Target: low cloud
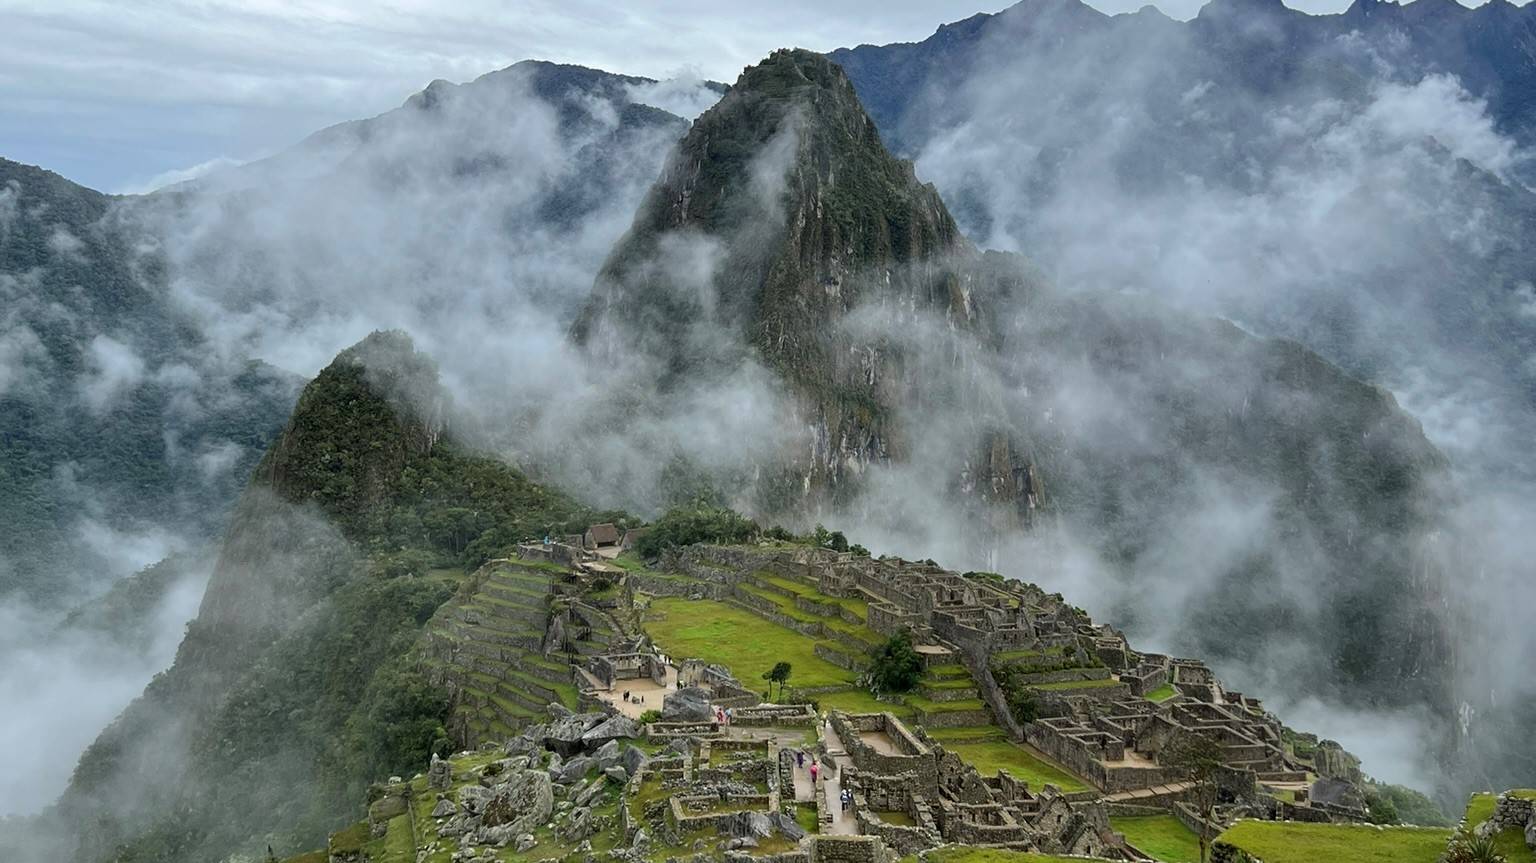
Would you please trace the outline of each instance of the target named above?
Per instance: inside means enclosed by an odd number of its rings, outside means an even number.
[[[172,186],[201,178],[218,171],[240,166],[244,161],[224,156],[219,156],[188,167],[165,171],[140,181],[134,181],[116,189],[116,194],[133,195],[146,194]]]
[[[87,352],[87,370],[78,383],[79,393],[85,406],[94,413],[101,414],[112,408],[124,396],[142,383],[146,376],[146,363],[130,345],[106,335],[97,335],[90,342]]]

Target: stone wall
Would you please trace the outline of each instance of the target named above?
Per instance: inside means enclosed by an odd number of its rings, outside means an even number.
[[[832,725],[853,763],[860,771],[878,776],[894,776],[911,773],[921,787],[933,787],[937,782],[937,759],[933,752],[904,729],[892,714],[846,714],[835,710],[831,716]],[[879,731],[887,733],[899,748],[911,748],[912,754],[892,755],[880,752],[860,738],[860,731]]]
[[[733,710],[732,722],[735,725],[758,727],[808,727],[814,724],[817,717],[815,712],[809,705],[801,704],[790,705],[759,704],[740,708]]]
[[[894,858],[879,838],[870,836],[813,835],[810,839],[810,863],[890,863]]]
[[[1536,800],[1506,792],[1498,796],[1492,816],[1475,830],[1479,836],[1495,835],[1506,830],[1520,831],[1528,847],[1536,848]]]
[[[704,598],[720,600],[729,594],[730,586],[720,582],[695,580],[641,572],[631,572],[626,576],[628,586],[636,591],[652,595],[687,598]]]
[[[855,654],[851,654],[839,648],[821,643],[816,643],[813,648],[814,655],[843,669],[855,672],[863,672],[867,666],[867,662]]]

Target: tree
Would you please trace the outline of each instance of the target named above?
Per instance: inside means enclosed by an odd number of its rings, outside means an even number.
[[[729,509],[705,507],[691,507],[670,510],[655,522],[637,545],[636,551],[643,558],[654,561],[665,548],[700,543],[732,544],[752,541],[761,531],[755,522]]]
[[[869,673],[871,684],[879,692],[899,693],[911,690],[921,678],[923,670],[922,658],[913,647],[910,633],[905,630],[894,635],[875,651]]]
[[[1163,750],[1161,763],[1180,772],[1193,786],[1188,792],[1188,798],[1200,815],[1202,822],[1199,836],[1200,856],[1202,863],[1207,860],[1210,840],[1210,829],[1219,792],[1219,774],[1226,767],[1222,747],[1212,736],[1192,733],[1182,733],[1171,740]]]
[[[763,678],[771,683],[778,683],[781,701],[783,696],[784,684],[791,675],[792,671],[792,667],[790,663],[783,661],[779,661],[768,671],[763,674]]]

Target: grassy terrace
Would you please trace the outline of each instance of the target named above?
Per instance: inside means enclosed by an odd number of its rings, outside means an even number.
[[[777,625],[742,608],[713,600],[692,600],[670,597],[658,597],[652,602],[644,625],[652,637],[669,655],[680,658],[694,657],[727,666],[745,683],[752,685],[779,660],[790,662],[793,668],[790,684],[801,687],[853,685],[856,675],[813,655],[815,640]]]
[[[1533,863],[1536,859],[1536,853],[1526,846],[1520,830],[1506,830],[1495,836],[1494,840],[1497,851],[1505,856],[1507,863]],[[1465,813],[1465,819],[1469,828],[1474,828],[1488,819],[1494,811],[1497,795],[1489,793],[1480,793],[1472,795]],[[1536,790],[1523,789],[1510,792],[1514,795],[1536,800]]]
[[[868,613],[868,604],[865,600],[853,598],[834,597],[822,593],[814,587],[797,580],[764,572],[757,572],[755,578],[796,595],[819,603],[837,605],[857,615],[859,619],[867,621]]]
[[[1177,690],[1170,684],[1165,684],[1147,693],[1146,698],[1150,701],[1159,703],[1167,700],[1177,695]]]
[[[992,776],[999,770],[1004,770],[1015,777],[1028,783],[1032,789],[1038,789],[1049,783],[1055,785],[1066,793],[1091,790],[1088,784],[1051,761],[1032,747],[1016,744],[1004,739],[970,742],[960,741],[947,742],[940,740],[945,749],[953,751],[985,776]]]
[[[1434,863],[1444,850],[1451,835],[1451,830],[1432,828],[1382,828],[1369,825],[1242,821],[1221,835],[1221,840],[1269,863]]]
[[[873,647],[879,644],[884,640],[866,626],[849,622],[838,617],[819,616],[802,610],[796,606],[793,598],[765,588],[750,584],[743,584],[739,587],[744,591],[772,603],[778,611],[791,619],[805,623],[818,623],[826,627],[849,635]]]
[[[1163,863],[1200,863],[1198,836],[1172,815],[1156,815],[1135,817],[1111,817],[1112,828],[1124,834],[1131,844]]]

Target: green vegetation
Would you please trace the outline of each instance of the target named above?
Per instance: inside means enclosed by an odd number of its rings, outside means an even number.
[[[875,689],[880,692],[897,693],[907,692],[914,688],[922,677],[923,667],[921,656],[913,649],[910,633],[904,631],[891,636],[887,642],[874,652],[869,671],[870,678]]]
[[[730,509],[702,506],[671,509],[655,521],[637,544],[636,551],[644,559],[656,559],[665,548],[702,543],[732,544],[749,541],[758,535],[760,529],[755,522]]]
[[[1170,684],[1165,684],[1148,692],[1145,697],[1150,701],[1157,703],[1169,700],[1178,694],[1176,689]]]
[[[777,683],[779,686],[780,696],[782,700],[784,684],[792,674],[792,664],[784,661],[780,661],[775,663],[771,669],[763,673],[762,678],[772,683]]]
[[[1434,863],[1444,850],[1451,836],[1451,830],[1437,828],[1385,827],[1361,825],[1281,822],[1241,821],[1222,834],[1216,841],[1231,845],[1268,863]]]
[[[1004,770],[1037,790],[1050,783],[1066,793],[1091,790],[1090,785],[1049,760],[1043,754],[1032,748],[1005,740],[974,741],[941,741],[944,748],[955,753],[985,776],[992,776],[999,770]]]
[[[0,292],[7,345],[20,345],[0,363],[8,374],[0,388],[0,525],[0,595],[17,593],[43,603],[77,603],[80,591],[100,592],[102,567],[122,563],[81,540],[78,530],[83,516],[107,529],[139,534],[150,526],[173,525],[176,533],[200,543],[217,537],[261,453],[278,434],[303,381],[263,363],[223,365],[172,297],[164,255],[144,244],[137,220],[112,218],[113,199],[46,171],[0,158]],[[100,377],[122,362],[142,363],[142,375]]]
[[[1153,815],[1155,816],[1111,817],[1111,827],[1125,835],[1127,840],[1133,845],[1162,863],[1201,863],[1201,850],[1197,835],[1172,815]]]

